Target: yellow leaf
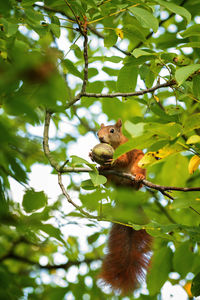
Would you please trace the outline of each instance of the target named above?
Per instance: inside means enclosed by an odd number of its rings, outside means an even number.
[[[190,136],[187,141],[186,144],[191,144],[200,143],[200,136],[198,135],[192,135],[194,136]]]
[[[124,35],[122,30],[117,28],[118,29],[115,29],[117,35],[122,39],[123,39]]]
[[[146,153],[138,163],[138,166],[141,168],[145,168],[147,166],[156,162],[158,158],[156,157],[156,153],[154,152],[150,152]]]
[[[184,289],[187,293],[189,298],[193,297],[192,296],[191,289],[191,282],[187,282],[183,288],[184,288]]]
[[[158,101],[159,103],[159,98],[155,95],[153,95],[153,96],[157,103]]]
[[[160,149],[156,152],[156,156],[161,159],[166,157],[172,154],[177,153],[184,150],[184,149],[181,145],[177,144],[170,146],[166,146]]]
[[[193,174],[196,169],[197,169],[200,164],[200,157],[196,155],[194,155],[190,160],[188,167],[189,173],[192,174]]]
[[[7,59],[7,52],[3,51],[1,51],[0,55],[1,55],[3,59]]]

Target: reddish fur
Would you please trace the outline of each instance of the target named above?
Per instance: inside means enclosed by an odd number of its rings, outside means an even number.
[[[144,230],[137,231],[130,227],[117,224],[114,224],[111,230],[108,243],[108,252],[103,262],[101,272],[99,276],[104,283],[108,284],[111,288],[124,294],[129,293],[135,289],[144,278],[150,263],[150,254],[152,242],[152,237]],[[134,182],[130,180],[121,178],[114,175],[108,175],[107,178],[118,186],[128,186],[137,189],[141,187],[140,179],[145,178],[146,172],[138,166],[138,162],[144,155],[142,151],[137,149],[133,149],[119,157],[113,164],[106,166],[101,166],[99,170],[107,169],[111,169],[132,174],[136,177],[136,181]],[[98,134],[100,141],[110,144],[115,149],[120,145],[124,143],[128,140],[123,134],[121,130],[122,123],[120,119],[114,126],[105,126],[102,124]],[[114,133],[110,132],[114,127]]]
[[[114,224],[111,230],[108,243],[108,252],[103,262],[101,272],[99,276],[101,279],[113,289],[119,291],[123,294],[131,293],[139,285],[140,281],[144,279],[146,270],[148,269],[150,262],[150,253],[152,241],[152,237],[147,234],[145,230],[141,230],[137,231],[129,227],[117,224]]]

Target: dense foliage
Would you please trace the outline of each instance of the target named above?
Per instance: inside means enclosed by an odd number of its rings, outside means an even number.
[[[144,228],[155,237],[151,269],[147,277],[147,290],[141,289],[137,295],[138,299],[158,299],[165,281],[182,286],[191,298],[200,295],[199,273],[200,267],[200,202],[199,191],[168,191],[165,195],[154,189],[143,188],[139,191],[118,190],[104,185],[106,181],[104,175],[99,175],[95,164],[81,154],[84,148],[89,153],[88,141],[91,137],[88,132],[96,133],[102,120],[112,124],[119,118],[123,120],[125,134],[129,137],[129,142],[116,150],[115,157],[133,148],[144,149],[145,154],[140,166],[147,168],[148,180],[161,186],[199,187],[200,141],[200,33],[199,0],[170,1],[156,0],[75,0],[45,0],[37,2],[33,0],[9,0],[0,2],[0,147],[0,299],[115,299],[112,292],[99,285],[97,278],[101,260],[104,254],[106,228],[98,226],[103,221],[111,221],[131,225],[136,229]],[[50,201],[44,191],[33,189],[29,184],[32,168],[35,163],[52,166],[52,172],[59,175],[60,196]],[[83,252],[78,238],[68,231],[68,226],[72,222],[84,236],[86,227],[93,228],[93,234],[88,237]],[[24,196],[14,201],[10,189],[11,178],[24,187]],[[69,150],[76,145],[79,136],[84,136],[78,156],[69,156]],[[50,141],[53,151],[49,153],[48,136],[50,118],[56,132]],[[32,130],[33,126],[41,129],[41,135],[34,136]],[[42,130],[45,123],[44,151],[42,147]],[[78,273],[75,280],[70,279],[73,269]],[[63,134],[62,127],[65,121],[69,130]],[[59,252],[62,257],[62,264],[56,258]],[[74,211],[64,207],[69,202]],[[40,181],[46,180],[38,175]]]

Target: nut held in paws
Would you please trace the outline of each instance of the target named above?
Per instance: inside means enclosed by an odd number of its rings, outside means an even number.
[[[108,160],[113,158],[114,150],[112,146],[108,144],[104,143],[99,143],[101,144],[97,144],[92,150],[92,157],[94,161],[102,165]]]

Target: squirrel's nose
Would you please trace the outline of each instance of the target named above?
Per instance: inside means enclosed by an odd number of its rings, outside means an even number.
[[[104,143],[102,142],[104,142],[104,137],[99,137],[100,142]]]

